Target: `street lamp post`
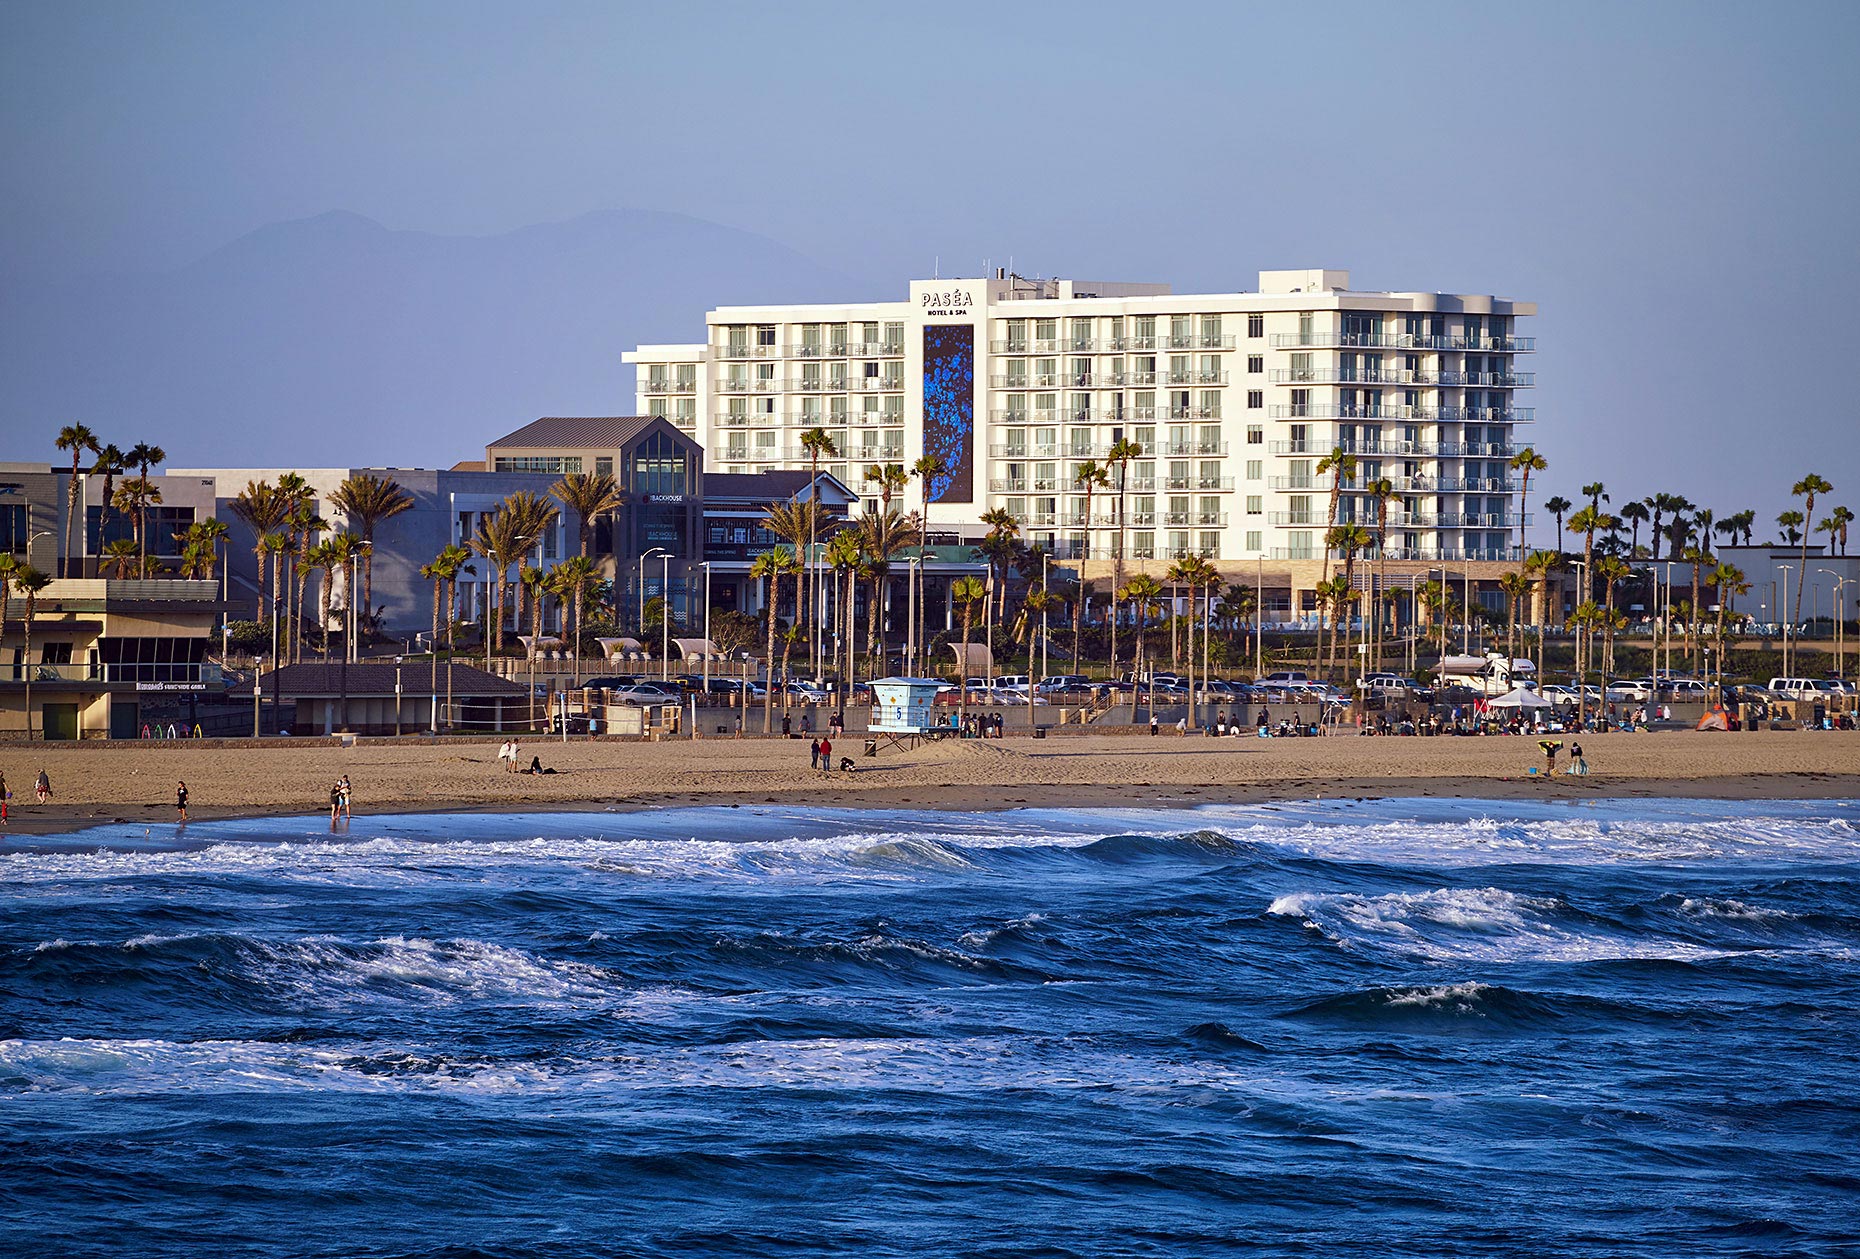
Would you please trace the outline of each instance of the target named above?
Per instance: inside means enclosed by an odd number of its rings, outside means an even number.
[[[1041,587],[1042,591],[1041,622],[1041,663],[1040,674],[1043,683],[1049,675],[1047,602],[1049,594],[1048,580],[1049,554],[1042,551]]]
[[[1784,674],[1792,677],[1790,642],[1790,626],[1788,616],[1789,601],[1788,592],[1789,575],[1794,566],[1786,564],[1776,565],[1782,572],[1782,597],[1779,606],[1779,618],[1782,623],[1783,661]]]
[[[362,611],[357,601],[360,591],[360,574],[363,551],[372,545],[366,541],[358,541],[350,562],[348,601],[349,605],[348,648],[346,658],[352,662],[359,662],[359,638],[362,621]]]
[[[661,674],[662,680],[669,680],[669,627],[671,616],[671,606],[669,586],[669,563],[673,556],[668,552],[663,552],[660,556],[662,567],[661,591],[662,595],[662,631]]]
[[[637,586],[639,602],[638,615],[639,633],[643,640],[645,634],[646,589],[644,583],[644,566],[647,559],[664,552],[662,547],[654,547],[639,556]]]
[[[1581,666],[1583,628],[1578,626],[1572,648],[1578,664],[1576,672],[1576,686],[1578,697],[1578,726],[1586,726],[1586,678],[1587,670]],[[1571,565],[1579,570],[1578,594],[1589,591],[1586,561],[1571,559]],[[1604,687],[1603,697],[1605,701],[1606,692]]]
[[[1844,681],[1844,599],[1842,594],[1844,587],[1851,580],[1834,570],[1820,569],[1816,571],[1835,578],[1835,585],[1832,611],[1835,624],[1835,632],[1837,667],[1837,676]]]
[[[704,696],[708,702],[709,695],[711,660],[714,650],[710,637],[711,587],[711,561],[701,561],[704,572],[704,595],[703,628],[706,649],[703,653],[703,674]]]
[[[401,722],[402,687],[402,671],[403,657],[398,654],[395,658],[395,715],[394,719],[395,733],[397,737],[402,733]]]
[[[253,703],[253,736],[256,740],[260,736],[261,716],[261,696],[262,660],[255,661],[252,691]]]

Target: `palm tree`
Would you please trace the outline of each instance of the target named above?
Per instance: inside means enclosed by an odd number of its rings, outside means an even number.
[[[441,560],[437,559],[419,567],[419,576],[433,584],[429,695],[436,697],[437,692],[440,621],[446,579],[442,570]],[[436,721],[433,729],[436,734],[437,728]]]
[[[23,564],[16,556],[9,552],[0,551],[0,639],[3,639],[9,608],[12,581]]]
[[[566,614],[565,637],[571,648],[573,685],[578,690],[584,602],[594,588],[598,576],[594,559],[584,554],[564,560],[552,569],[549,588],[559,601]]]
[[[1655,563],[1660,563],[1660,552],[1663,535],[1662,521],[1667,515],[1682,509],[1680,497],[1666,492],[1659,492],[1642,501],[1653,510],[1650,532],[1651,560]]]
[[[1606,529],[1606,523],[1610,518],[1592,507],[1584,506],[1572,516],[1569,523],[1571,530],[1585,535],[1583,568],[1585,589],[1581,593],[1582,599],[1587,600],[1592,598],[1595,585],[1594,553],[1594,538],[1596,533]]]
[[[1582,686],[1586,685],[1591,667],[1590,655],[1591,651],[1590,637],[1595,629],[1606,619],[1606,614],[1602,607],[1591,599],[1585,599],[1571,613],[1565,622],[1567,626],[1577,631],[1575,646],[1579,695]]]
[[[767,651],[765,669],[768,680],[764,703],[764,734],[770,730],[772,700],[777,683],[774,665],[774,650],[777,627],[781,576],[798,572],[798,563],[792,553],[780,547],[775,547],[756,558],[750,569],[750,578],[763,580],[765,611],[767,622]]]
[[[1375,579],[1378,592],[1386,589],[1387,538],[1389,505],[1397,495],[1392,479],[1384,477],[1367,482],[1364,487],[1365,494],[1375,507],[1376,513],[1375,545],[1377,550],[1377,565]],[[1383,606],[1379,602],[1374,604],[1374,654],[1375,670],[1380,672],[1382,663]]]
[[[1599,512],[1601,503],[1611,501],[1610,497],[1606,492],[1604,484],[1600,482],[1596,482],[1581,487],[1581,494],[1590,499],[1590,508]]]
[[[1751,588],[1744,572],[1732,564],[1720,562],[1713,570],[1710,580],[1716,591],[1717,610],[1716,617],[1716,637],[1718,648],[1718,679],[1721,688],[1727,648],[1727,640],[1725,634],[1725,621],[1731,596],[1746,594]]]
[[[1089,588],[1084,579],[1084,562],[1089,558],[1092,514],[1092,502],[1095,490],[1109,487],[1109,476],[1105,469],[1094,460],[1085,460],[1077,465],[1074,482],[1083,490],[1085,507],[1082,550],[1078,558],[1080,563],[1079,592],[1074,602],[1073,623],[1073,656],[1075,668],[1082,668],[1081,633],[1084,606]]]
[[[513,513],[504,505],[494,512],[479,517],[476,533],[471,542],[472,549],[487,561],[490,590],[486,603],[483,641],[487,672],[491,667],[491,655],[502,650],[506,576],[511,566],[520,563],[529,546]]]
[[[392,479],[362,473],[348,477],[331,496],[330,502],[348,516],[351,522],[359,525],[359,538],[364,545],[362,559],[363,571],[360,610],[364,613],[372,613],[372,566],[375,530],[379,523],[409,510],[416,504],[414,498]]]
[[[1354,599],[1354,567],[1356,556],[1374,542],[1373,535],[1363,526],[1352,522],[1335,526],[1327,532],[1326,547],[1333,547],[1343,556],[1346,597],[1343,605],[1347,613],[1348,602]],[[1331,669],[1334,673],[1337,651],[1338,625],[1333,621],[1331,632]],[[1346,674],[1350,629],[1350,623],[1347,618],[1342,625]]]
[[[1331,549],[1328,531],[1335,527],[1340,506],[1342,486],[1346,480],[1354,481],[1357,464],[1356,457],[1338,444],[1316,464],[1316,473],[1321,476],[1328,472],[1332,476],[1326,522],[1326,548],[1324,553],[1322,575],[1328,580]]]
[[[335,572],[342,571],[345,576],[345,597],[349,604],[353,605],[355,591],[347,584],[352,571],[351,566],[358,552],[360,539],[357,535],[344,532],[335,534],[314,548],[315,556],[312,562],[321,574],[319,599],[322,619],[322,655],[327,661],[330,651],[330,623]]]
[[[601,516],[616,511],[626,503],[628,497],[612,475],[607,473],[577,473],[567,473],[551,486],[550,493],[576,515],[578,526],[578,556],[589,557],[595,523]]]
[[[137,443],[126,455],[127,462],[138,468],[139,478],[150,489],[154,488],[149,480],[150,468],[166,461],[166,453],[161,447],[146,443]],[[146,558],[146,538],[143,526],[145,522],[141,515],[151,503],[158,504],[162,501],[158,489],[152,496],[142,503],[138,513],[138,537]]]
[[[910,466],[909,475],[918,480],[923,498],[923,510],[920,517],[926,528],[925,540],[919,543],[919,562],[928,558],[927,530],[930,498],[933,483],[948,475],[948,468],[944,460],[937,456],[927,454],[920,457]],[[927,599],[919,599],[917,613],[918,623],[913,629],[912,640],[920,645],[924,640],[924,631],[927,615]]]
[[[244,489],[230,500],[231,511],[253,529],[256,575],[257,621],[267,620],[267,601],[265,597],[266,556],[268,552],[275,556],[277,551],[270,551],[267,540],[288,518],[291,505],[268,481],[248,482]],[[277,588],[275,570],[272,587],[274,599]]]
[[[1629,500],[1618,511],[1619,517],[1630,525],[1631,533],[1629,553],[1631,558],[1639,553],[1638,538],[1641,526],[1649,522],[1651,514],[1647,502],[1643,500]],[[1561,523],[1559,519],[1559,544],[1561,536]]]
[[[1114,442],[1107,453],[1106,462],[1107,470],[1112,467],[1117,468],[1116,487],[1118,496],[1117,541],[1113,556],[1114,569],[1113,590],[1122,586],[1126,536],[1126,512],[1128,469],[1130,462],[1142,456],[1144,450],[1137,442],[1121,438]],[[1115,616],[1112,625],[1113,643],[1115,640]],[[1115,664],[1115,654],[1113,650],[1113,664]]]
[[[795,615],[792,627],[798,632],[805,634],[805,617],[808,601],[806,556],[811,553],[809,549],[833,522],[827,515],[825,506],[812,496],[806,499],[795,499],[771,505],[765,516],[765,524],[772,533],[790,543],[800,567],[796,576]]]
[[[1529,480],[1532,473],[1547,470],[1547,460],[1530,446],[1526,446],[1515,454],[1509,462],[1510,469],[1521,472],[1520,489],[1519,553],[1521,558],[1525,551],[1525,514],[1527,509]],[[1559,550],[1560,546],[1561,523],[1559,518]]]
[[[839,451],[830,434],[824,428],[816,427],[803,432],[799,440],[801,448],[808,460],[810,473],[809,490],[809,499],[817,502],[819,466],[822,457],[838,458]],[[803,565],[801,590],[805,588],[807,575],[813,562],[814,548],[817,538],[811,530],[807,540],[807,549],[801,555]],[[816,642],[819,636],[819,626],[815,626]],[[797,602],[797,614],[802,604]]]
[[[1532,584],[1533,604],[1530,615],[1530,623],[1540,628],[1544,622],[1548,605],[1550,576],[1563,562],[1563,553],[1539,550],[1526,557],[1520,569]]]
[[[898,463],[888,463],[883,465],[873,464],[866,468],[862,478],[864,482],[876,482],[879,486],[881,511],[889,511],[893,495],[901,492],[907,487],[911,474]]]
[[[1619,556],[1609,555],[1596,560],[1596,577],[1600,580],[1605,594],[1605,617],[1603,625],[1605,632],[1604,659],[1604,674],[1612,674],[1615,668],[1614,653],[1615,605],[1617,589],[1633,572]]]
[[[1801,523],[1804,527],[1801,537],[1801,574],[1803,579],[1797,586],[1792,620],[1799,624],[1803,592],[1807,584],[1807,554],[1808,538],[1807,523],[1813,520],[1817,495],[1830,494],[1834,487],[1826,479],[1815,473],[1810,473],[1791,487],[1791,494],[1805,499]]]
[[[147,507],[163,502],[161,489],[147,477],[140,476],[126,479],[116,487],[115,505],[121,513],[132,518],[135,543],[141,562],[139,567],[144,573],[148,569],[145,531]]]
[[[1146,573],[1139,573],[1128,580],[1120,591],[1120,597],[1125,603],[1135,603],[1137,622],[1135,648],[1133,659],[1132,718],[1134,722],[1140,685],[1144,670],[1144,641],[1150,613],[1162,596],[1163,588],[1155,578]],[[1153,680],[1150,687],[1152,710],[1154,697]]]
[[[1570,500],[1558,495],[1545,500],[1543,507],[1552,514],[1556,522],[1557,538],[1556,549],[1560,552],[1563,548],[1564,517],[1571,509],[1573,505]],[[1636,504],[1628,504],[1621,513],[1625,518],[1628,514],[1626,509]]]
[[[116,478],[125,473],[129,465],[125,453],[113,444],[105,443],[97,453],[90,470],[93,475],[103,476],[103,483],[100,501],[100,515],[98,541],[100,549],[104,539],[114,492]]]
[[[1755,509],[1747,509],[1729,517],[1729,522],[1734,524],[1744,537],[1746,547],[1753,544],[1756,513]]]
[[[837,531],[828,542],[823,553],[824,563],[836,576],[836,598],[841,609],[844,626],[842,659],[836,662],[835,669],[845,666],[837,696],[842,713],[850,700],[851,690],[855,677],[856,643],[856,584],[860,577],[870,575],[870,567],[862,550],[860,539],[852,528]],[[868,645],[873,641],[869,632]]]
[[[1795,543],[1803,537],[1801,528],[1805,523],[1804,513],[1794,510],[1787,510],[1777,515],[1776,520],[1782,532],[1783,540],[1791,544]]]
[[[463,546],[448,543],[437,555],[431,566],[444,586],[444,595],[447,662],[447,725],[451,724],[453,708],[453,675],[452,666],[455,654],[457,619],[456,614],[457,586],[461,574],[476,571],[470,565],[471,551]],[[435,636],[434,648],[435,658],[439,647]],[[436,626],[439,608],[436,602],[435,610]]]
[[[84,453],[100,453],[101,447],[95,434],[81,422],[63,427],[55,440],[56,449],[70,452],[72,463],[68,488],[63,561],[64,576],[82,577],[82,532],[78,529],[80,509],[80,477],[81,460]],[[74,555],[77,567],[73,568]]]
[[[970,666],[969,653],[970,638],[975,604],[987,598],[987,586],[981,579],[971,576],[957,578],[951,585],[951,597],[962,606],[963,618],[963,648],[958,682],[959,714],[966,719],[967,681]]]
[[[24,654],[23,658],[27,736],[29,742],[33,737],[32,686],[34,670],[31,660],[32,634],[39,596],[51,580],[49,575],[29,565],[20,564],[13,569],[11,584],[23,593],[25,601],[23,630],[24,636]]]
[[[1020,528],[1019,521],[1004,508],[994,508],[979,516],[980,523],[989,526],[989,532],[977,549],[989,563],[991,580],[998,587],[999,615],[1004,622],[1006,617],[1007,570],[1015,556]],[[999,571],[998,580],[993,576]]]
[[[1524,571],[1502,573],[1498,581],[1499,588],[1506,598],[1507,610],[1507,631],[1506,638],[1508,658],[1515,659],[1517,654],[1516,642],[1521,602],[1529,595],[1532,588],[1532,580]]]
[[[112,579],[125,580],[139,576],[142,567],[141,559],[134,541],[127,539],[116,539],[104,545],[99,564],[100,571]]]
[[[1453,604],[1452,594],[1439,579],[1431,579],[1416,589],[1415,595],[1428,614],[1428,628],[1430,632],[1437,626],[1439,633],[1439,653],[1443,659],[1446,653],[1446,640],[1447,614]]]
[[[884,596],[892,562],[907,549],[920,543],[923,535],[919,520],[914,513],[908,515],[894,508],[865,512],[854,524],[852,531],[857,553],[863,556],[859,574],[868,579],[867,635],[870,675],[876,678],[884,660],[885,646],[879,620],[885,601]],[[852,635],[852,615],[855,603],[849,590],[846,606],[849,645]],[[847,685],[850,698],[851,672],[849,667]]]
[[[1849,527],[1855,519],[1855,512],[1843,505],[1837,505],[1831,512],[1827,519],[1834,524],[1835,528],[1829,531],[1831,545],[1838,540],[1840,556],[1845,557],[1847,553]]]
[[[229,527],[217,518],[209,517],[192,523],[178,538],[186,544],[184,555],[195,575],[210,580],[214,577],[218,559],[219,547],[229,535]]]

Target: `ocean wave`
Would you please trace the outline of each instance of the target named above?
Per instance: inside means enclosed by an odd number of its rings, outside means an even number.
[[[1692,961],[1729,955],[1729,951],[1678,939],[1628,934],[1625,930],[1586,921],[1556,897],[1529,896],[1491,887],[1380,894],[1304,892],[1279,895],[1267,908],[1268,915],[1296,918],[1341,947],[1375,949],[1431,961],[1526,962],[1583,962],[1616,959],[1659,959]]]

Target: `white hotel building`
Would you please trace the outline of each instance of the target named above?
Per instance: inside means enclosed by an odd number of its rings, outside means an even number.
[[[1375,505],[1352,490],[1383,476],[1395,483],[1387,540],[1390,560],[1444,565],[1512,559],[1519,534],[1517,487],[1506,465],[1533,413],[1515,402],[1534,377],[1516,366],[1535,339],[1516,335],[1517,318],[1535,314],[1535,304],[1482,295],[1351,291],[1347,271],[1263,271],[1257,293],[1175,295],[1165,285],[995,278],[912,281],[907,301],[831,305],[722,307],[709,311],[701,343],[641,346],[623,357],[637,366],[638,412],[663,416],[699,437],[708,469],[727,473],[808,466],[800,434],[824,427],[841,454],[821,466],[854,487],[870,464],[912,464],[928,450],[943,457],[951,476],[925,489],[913,481],[905,505],[923,509],[931,532],[978,538],[982,512],[1003,506],[1022,522],[1023,536],[1063,558],[1109,561],[1117,541],[1118,493],[1098,489],[1088,505],[1075,473],[1083,461],[1102,460],[1120,438],[1141,446],[1124,485],[1124,524],[1132,562],[1204,554],[1231,572],[1264,561],[1305,587],[1298,561],[1322,557],[1331,481],[1315,465],[1339,445],[1359,460],[1338,515],[1374,527]]]

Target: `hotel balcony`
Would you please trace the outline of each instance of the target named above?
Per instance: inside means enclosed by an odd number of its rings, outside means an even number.
[[[1321,492],[1328,493],[1330,486],[1329,478],[1308,478],[1285,476],[1268,477],[1268,485],[1270,489],[1298,492]]]
[[[675,379],[668,380],[648,378],[642,386],[642,391],[649,395],[672,394],[688,394],[696,392],[696,379],[687,380]]]
[[[1506,424],[1534,423],[1534,408],[1482,408],[1446,407],[1440,409],[1438,420],[1445,422],[1460,422]]]
[[[1235,481],[1233,477],[1225,476],[1198,476],[1193,479],[1194,487],[1200,491],[1221,492],[1232,492],[1235,488]]]
[[[860,377],[849,382],[849,392],[901,392],[905,386],[902,378],[878,377]]]
[[[1319,438],[1309,438],[1304,441],[1287,440],[1275,441],[1269,444],[1270,453],[1280,455],[1327,455],[1340,446],[1345,452],[1361,457],[1384,458],[1432,458],[1447,452],[1447,448],[1432,442],[1411,442],[1387,440],[1378,443],[1329,441]]]
[[[725,345],[712,348],[718,358],[728,360],[739,360],[784,357],[782,349],[777,346],[742,346]]]
[[[1176,420],[1197,419],[1219,420],[1220,416],[1219,408],[1198,406],[1173,406],[1162,409],[1167,418]]]
[[[1206,350],[1232,350],[1236,348],[1236,339],[1232,335],[1193,333],[1169,333],[1165,338],[1167,348],[1173,350],[1201,349]]]
[[[1159,453],[1172,456],[1195,455],[1227,455],[1230,444],[1223,441],[1171,441],[1163,444]]]
[[[1185,371],[1170,370],[1167,374],[1167,383],[1171,385],[1224,385],[1228,383],[1229,372],[1223,371],[1208,371],[1196,369]]]
[[[1535,351],[1535,337],[1511,337],[1448,335],[1422,335],[1399,333],[1345,333],[1334,331],[1316,331],[1308,333],[1274,334],[1271,339],[1272,347],[1280,349],[1307,349],[1311,348],[1416,350],[1433,352],[1456,351],[1499,353],[1526,353]]]

